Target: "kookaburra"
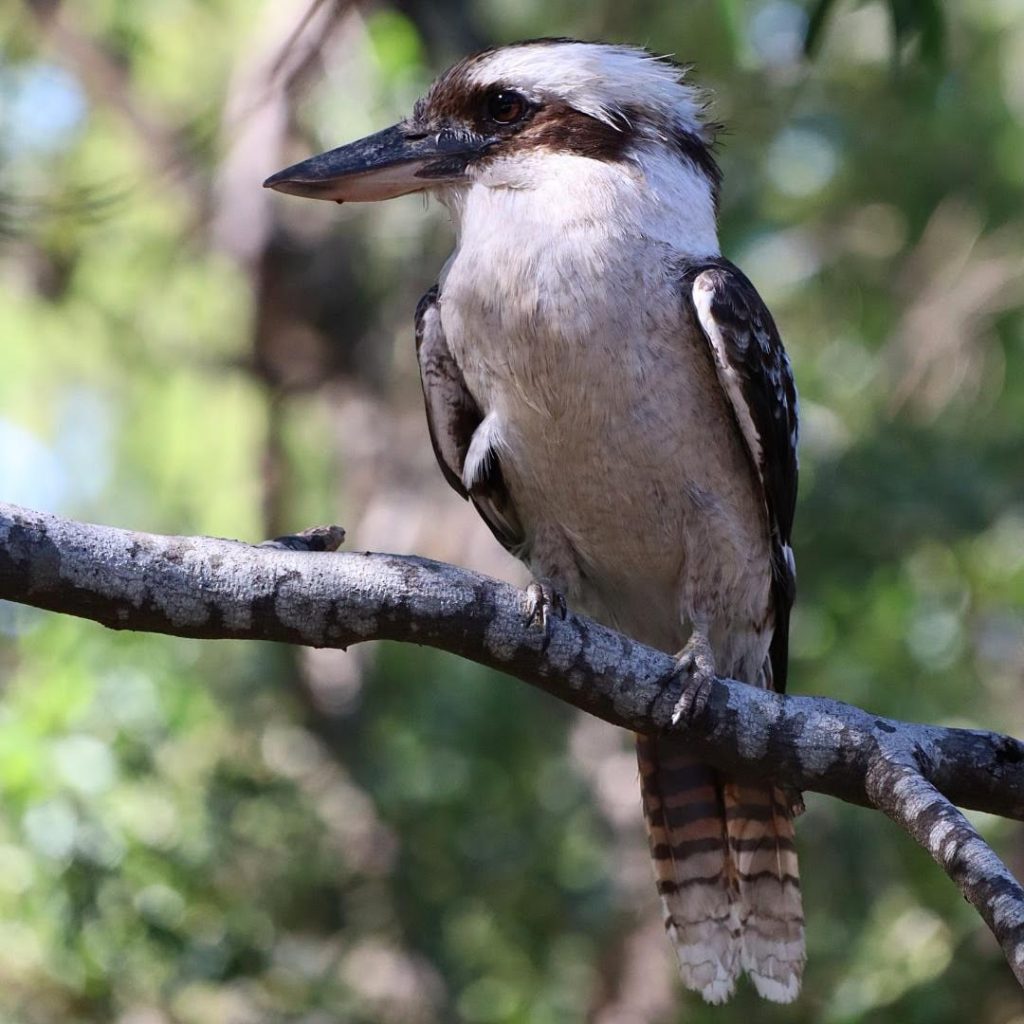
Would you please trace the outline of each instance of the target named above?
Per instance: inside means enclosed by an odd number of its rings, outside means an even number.
[[[706,119],[702,97],[673,62],[632,47],[551,38],[491,49],[463,59],[437,79],[406,121],[283,170],[265,183],[283,193],[342,202],[381,200],[422,190],[437,197],[455,222],[456,247],[416,313],[416,341],[430,435],[440,467],[452,488],[472,502],[498,540],[527,564],[537,581],[529,593],[535,618],[565,611],[561,600],[642,641],[678,656],[690,694],[716,673],[782,691],[786,678],[788,628],[795,581],[790,539],[797,483],[797,401],[791,369],[772,317],[747,277],[721,255],[715,222],[720,175],[712,150],[716,126]],[[801,898],[789,800],[769,783],[737,783],[696,759],[677,739],[640,737],[637,742],[643,806],[666,927],[686,985],[716,1004],[729,998],[742,971],[766,999],[787,1003],[797,996],[805,957]]]

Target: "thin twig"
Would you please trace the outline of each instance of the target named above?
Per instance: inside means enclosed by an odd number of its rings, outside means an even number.
[[[1024,890],[963,814],[927,780],[912,767],[881,759],[868,774],[867,788],[873,803],[912,836],[944,870],[979,913],[997,938],[1019,983],[1024,987]]]

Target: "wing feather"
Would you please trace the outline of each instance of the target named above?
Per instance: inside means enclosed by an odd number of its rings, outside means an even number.
[[[447,482],[464,498],[469,498],[498,541],[515,555],[522,557],[525,546],[524,532],[504,481],[499,457],[494,445],[493,419],[485,416],[465,383],[462,373],[447,344],[438,307],[439,290],[436,284],[419,302],[416,312],[416,347],[429,432],[435,455]]]
[[[785,688],[788,654],[789,613],[795,596],[795,565],[790,544],[798,483],[798,402],[792,369],[773,318],[751,282],[730,262],[723,260],[693,269],[691,297],[696,317],[710,345],[720,383],[727,396],[763,490],[772,537],[772,588],[775,624],[770,656],[774,687],[781,691]]]

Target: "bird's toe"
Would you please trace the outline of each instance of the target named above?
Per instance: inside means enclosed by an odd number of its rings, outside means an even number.
[[[541,579],[532,582],[526,590],[527,604],[524,620],[526,625],[540,625],[545,636],[549,634],[552,615],[564,620],[567,614],[567,606],[564,596],[549,580]]]
[[[674,725],[682,722],[691,722],[701,716],[706,709],[710,696],[711,688],[716,676],[716,668],[709,642],[700,634],[695,633],[687,644],[677,656],[675,674],[681,678],[683,685],[682,692],[675,706],[671,720]]]

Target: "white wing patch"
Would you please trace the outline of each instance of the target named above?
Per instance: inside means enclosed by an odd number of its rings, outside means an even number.
[[[692,297],[700,325],[711,343],[717,374],[733,408],[746,442],[763,483],[762,460],[762,441],[743,393],[741,382],[738,375],[728,359],[724,340],[718,325],[711,312],[711,304],[715,287],[706,274],[700,274],[694,281]]]
[[[788,544],[782,544],[782,550],[790,576],[795,580],[796,578],[796,569],[794,553],[792,547]]]
[[[501,429],[502,425],[497,412],[492,410],[481,422],[473,434],[466,456],[462,474],[462,482],[467,491],[472,492],[475,486],[487,479],[493,460],[497,456],[497,452],[504,442]]]

